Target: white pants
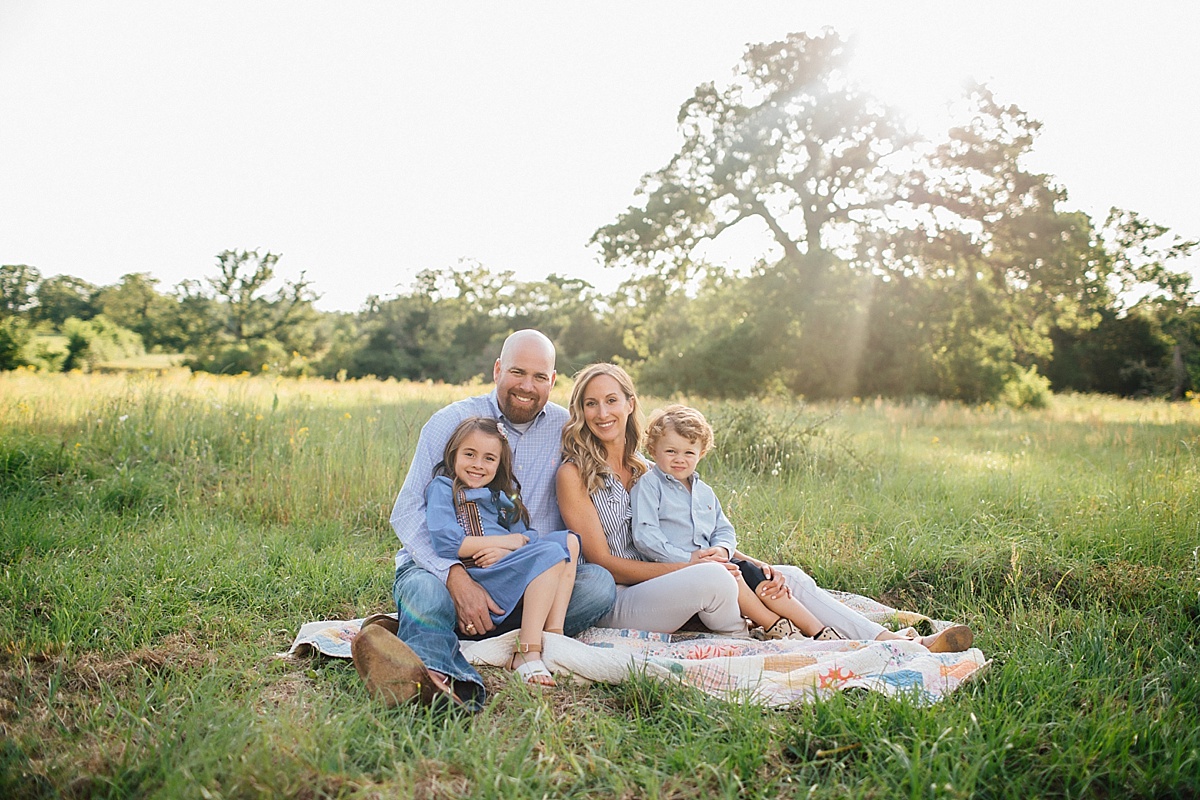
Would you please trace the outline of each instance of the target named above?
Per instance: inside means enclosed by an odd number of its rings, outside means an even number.
[[[635,629],[667,633],[676,631],[696,614],[707,628],[717,633],[741,637],[746,637],[746,626],[739,611],[737,582],[724,565],[717,563],[700,563],[630,586],[618,585],[616,602],[611,612],[599,620],[598,626]]]
[[[805,606],[822,624],[833,628],[846,637],[857,640],[873,640],[886,629],[883,626],[867,619],[860,614],[841,603],[827,592],[816,585],[814,579],[798,567],[789,565],[772,565],[772,569],[782,575],[795,598]]]

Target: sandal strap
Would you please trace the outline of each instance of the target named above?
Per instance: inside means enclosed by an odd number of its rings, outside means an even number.
[[[522,654],[535,653],[541,653],[543,648],[541,643],[523,643],[518,640],[515,644],[514,649],[514,653]]]

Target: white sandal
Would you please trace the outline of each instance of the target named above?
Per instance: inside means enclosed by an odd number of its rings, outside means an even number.
[[[532,660],[525,660],[520,665],[513,664],[513,669],[526,685],[542,687],[552,687],[557,686],[552,675],[540,657]],[[513,663],[519,655],[527,657],[531,653],[541,654],[542,650],[542,644],[530,644],[517,641],[514,650]]]

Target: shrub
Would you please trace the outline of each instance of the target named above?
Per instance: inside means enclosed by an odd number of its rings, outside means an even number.
[[[0,370],[12,370],[26,363],[22,356],[21,352],[31,338],[31,334],[24,320],[16,317],[7,317],[0,320]]]
[[[1036,366],[1031,366],[1027,369],[1023,370],[1018,369],[1015,375],[1006,381],[1000,393],[1000,401],[1014,409],[1025,408],[1044,408],[1048,406],[1052,396],[1049,379],[1039,374]]]
[[[752,471],[757,474],[777,474],[808,469],[837,470],[849,464],[862,465],[855,453],[828,429],[827,424],[839,414],[837,410],[818,417],[807,416],[801,408],[773,412],[760,401],[730,401],[711,406],[705,413],[714,430],[713,455],[723,463]]]
[[[104,362],[141,355],[145,352],[141,336],[113,322],[102,314],[85,321],[70,317],[63,323],[62,332],[68,339],[66,358],[62,365],[63,372],[75,369],[89,371]]]
[[[281,368],[291,361],[287,352],[281,344],[273,340],[263,340],[230,345],[210,351],[199,352],[195,357],[184,363],[193,370],[221,374],[237,375],[242,373],[257,374],[268,371],[279,373],[285,371]]]

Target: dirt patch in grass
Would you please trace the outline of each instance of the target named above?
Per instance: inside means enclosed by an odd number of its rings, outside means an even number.
[[[96,704],[96,694],[102,687],[119,695],[140,672],[158,674],[206,668],[216,662],[216,655],[203,647],[192,632],[181,632],[167,637],[158,647],[139,649],[129,654],[114,657],[88,652],[76,657],[67,652],[40,651],[19,657],[11,653],[0,670],[0,735],[30,742],[61,741],[62,730],[78,730],[79,720],[86,720]],[[80,745],[82,761],[89,764],[96,759],[86,753],[101,754],[106,762],[112,762],[114,742],[99,742],[93,746],[84,740]]]
[[[105,685],[122,684],[139,671],[155,675],[171,672],[181,672],[213,666],[218,660],[217,654],[200,644],[195,634],[188,630],[168,635],[157,647],[139,649],[129,654],[115,657],[105,657],[95,653],[86,653],[64,671],[70,678],[70,688],[93,690]]]

